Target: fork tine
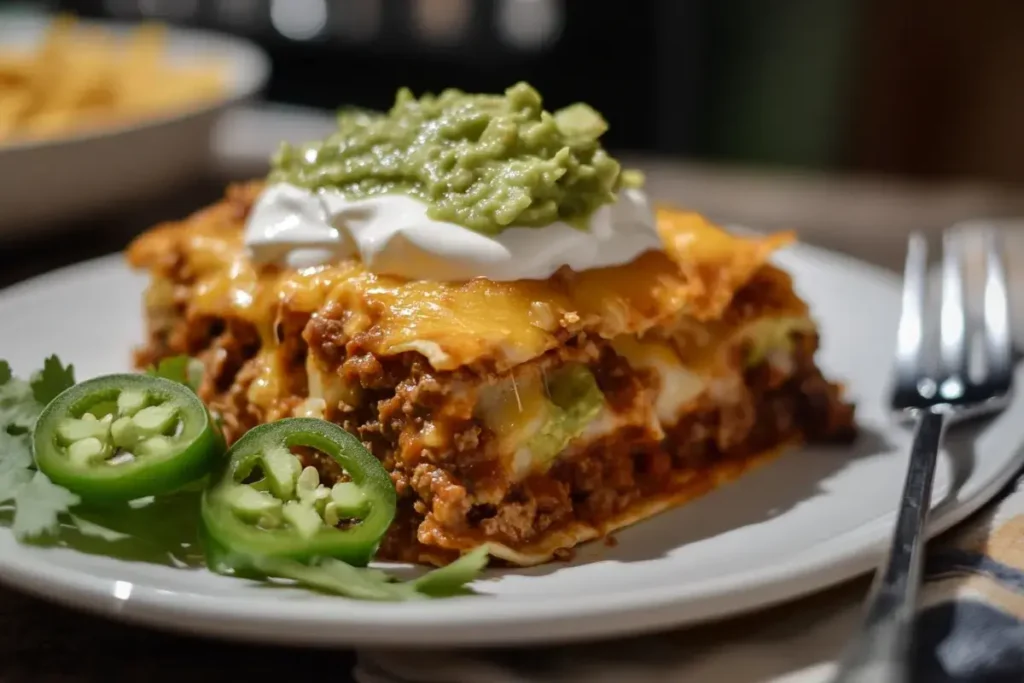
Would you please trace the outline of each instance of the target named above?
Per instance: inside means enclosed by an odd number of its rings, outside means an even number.
[[[927,288],[927,264],[928,260],[927,243],[922,233],[916,232],[909,236],[904,273],[904,281],[902,295],[902,309],[898,328],[895,372],[899,391],[913,390],[919,374],[924,336],[924,317]]]
[[[1008,285],[1003,255],[1001,234],[993,228],[987,228],[984,235],[986,270],[984,292],[984,341],[989,382],[1010,382],[1012,369],[1012,336],[1009,319]]]
[[[961,385],[968,379],[968,367],[964,273],[966,262],[966,242],[964,230],[947,230],[943,236],[942,281],[942,299],[940,309],[940,356],[942,364],[942,374]]]

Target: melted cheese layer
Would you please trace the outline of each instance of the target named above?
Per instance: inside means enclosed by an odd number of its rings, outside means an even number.
[[[628,264],[580,272],[564,270],[547,280],[498,282],[481,279],[459,282],[412,281],[369,273],[358,261],[346,260],[327,266],[293,270],[253,264],[246,255],[243,243],[243,224],[262,185],[258,183],[231,188],[227,199],[180,222],[162,225],[137,238],[126,254],[132,264],[173,280],[190,282],[185,317],[237,318],[255,325],[268,349],[275,345],[274,325],[284,311],[332,316],[342,322],[344,335],[375,355],[388,356],[414,350],[423,354],[438,371],[482,363],[500,371],[536,358],[581,332],[610,339],[624,335],[639,335],[657,326],[673,326],[684,316],[699,324],[721,318],[737,290],[749,281],[776,249],[793,240],[791,233],[745,239],[725,232],[695,213],[661,209],[656,214],[664,251],[648,251]]]

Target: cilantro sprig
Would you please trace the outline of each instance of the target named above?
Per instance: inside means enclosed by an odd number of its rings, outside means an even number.
[[[488,562],[488,547],[480,546],[446,566],[431,571],[411,581],[401,581],[384,571],[371,568],[357,568],[336,559],[324,558],[310,565],[288,560],[265,560],[257,563],[257,568],[270,577],[289,579],[299,585],[321,591],[359,599],[382,601],[407,601],[470,594],[465,586],[478,575]]]
[[[76,547],[71,538],[90,539],[89,549],[117,556],[125,543],[161,547],[163,555],[179,559],[190,549],[199,549],[201,532],[198,511],[201,492],[194,486],[160,499],[147,499],[109,508],[88,507],[74,492],[55,484],[35,467],[32,449],[32,432],[38,417],[48,403],[76,383],[73,365],[64,365],[56,356],[50,356],[27,381],[16,377],[7,361],[0,360],[0,524],[6,517],[17,540],[24,543],[63,543]],[[388,573],[369,567],[356,567],[329,557],[310,563],[252,558],[258,578],[284,579],[299,587],[356,599],[386,601],[404,601],[446,597],[471,593],[466,587],[488,563],[488,549],[482,546],[446,566],[405,582]],[[181,383],[197,391],[202,381],[202,363],[185,355],[163,360],[146,373]]]
[[[20,542],[36,541],[59,534],[61,518],[67,516],[71,508],[82,502],[78,496],[64,488],[57,486],[35,468],[31,447],[31,434],[38,417],[47,403],[75,383],[73,365],[64,366],[55,355],[45,359],[43,368],[24,381],[14,376],[7,361],[0,361],[0,510],[6,508],[13,513],[12,531]]]

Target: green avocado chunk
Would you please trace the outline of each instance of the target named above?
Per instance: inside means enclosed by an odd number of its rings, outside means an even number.
[[[547,383],[551,401],[546,421],[537,433],[532,436],[527,445],[537,463],[550,464],[567,446],[572,439],[580,435],[591,421],[595,419],[604,405],[604,396],[588,368],[581,364],[570,364],[560,368],[548,378]]]

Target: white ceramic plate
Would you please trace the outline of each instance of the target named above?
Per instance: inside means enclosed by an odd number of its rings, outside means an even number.
[[[181,64],[210,56],[226,66],[226,89],[221,97],[164,115],[125,125],[112,125],[38,141],[0,143],[0,241],[34,236],[63,221],[158,193],[163,188],[201,174],[211,161],[211,134],[220,114],[229,106],[252,97],[264,87],[270,72],[269,59],[257,45],[240,39],[211,32],[173,28],[167,32],[167,59]],[[0,48],[31,46],[41,38],[50,20],[44,17],[4,17],[0,24]],[[118,34],[133,26],[110,22],[81,22],[83,26],[99,26]]]
[[[7,530],[0,529],[0,579],[40,595],[111,616],[189,632],[277,642],[338,645],[367,644],[394,646],[546,643],[637,632],[719,617],[789,599],[833,584],[871,568],[886,546],[907,458],[908,433],[891,425],[883,403],[899,305],[898,283],[890,275],[849,259],[800,245],[782,254],[778,260],[795,275],[798,290],[808,298],[823,330],[822,363],[830,375],[846,381],[858,405],[863,437],[854,448],[812,448],[786,455],[694,503],[621,532],[615,549],[598,542],[584,548],[571,564],[555,564],[527,570],[491,571],[473,587],[485,595],[419,603],[390,604],[350,601],[212,575],[206,571],[119,560],[62,549],[18,546]],[[105,258],[30,281],[0,294],[0,352],[23,374],[38,366],[44,355],[53,352],[76,365],[79,378],[127,369],[130,347],[141,338],[140,297],[144,280],[128,272],[117,258]],[[978,431],[954,432],[937,473],[933,533],[953,525],[990,498],[1021,465],[1023,395],[1007,412]]]

